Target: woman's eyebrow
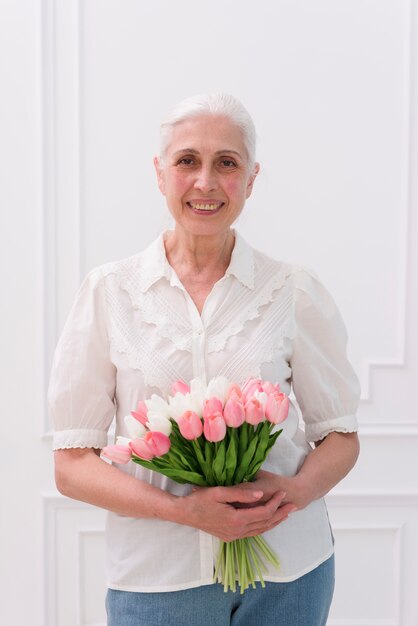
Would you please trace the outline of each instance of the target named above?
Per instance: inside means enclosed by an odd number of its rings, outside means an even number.
[[[173,152],[173,156],[184,153],[193,154],[199,155],[199,151],[195,149],[191,148],[186,148]],[[226,153],[230,154],[234,154],[240,157],[241,157],[241,154],[237,151],[232,149],[226,148],[225,149],[216,151],[215,155],[225,154]]]
[[[198,154],[198,151],[194,149],[190,148],[186,148],[175,151],[173,154],[173,156],[175,156],[179,154],[185,153]]]

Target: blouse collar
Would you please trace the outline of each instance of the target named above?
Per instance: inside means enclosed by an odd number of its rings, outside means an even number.
[[[141,291],[145,292],[156,282],[162,278],[166,278],[170,282],[173,271],[167,260],[164,245],[164,239],[167,233],[161,233],[157,239],[153,242],[140,254],[142,262],[141,273]],[[230,263],[225,273],[225,276],[233,276],[241,282],[246,287],[250,289],[254,289],[254,254],[252,248],[236,230],[234,230],[235,238],[235,242],[231,257]]]

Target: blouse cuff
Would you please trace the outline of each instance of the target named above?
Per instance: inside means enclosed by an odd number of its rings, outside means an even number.
[[[108,443],[106,431],[93,429],[72,429],[68,430],[54,431],[53,450],[75,448],[94,448],[103,449]]]
[[[355,415],[347,415],[316,423],[306,424],[305,429],[305,434],[307,441],[315,442],[319,441],[325,437],[331,432],[336,432],[349,433],[358,431],[358,422]]]

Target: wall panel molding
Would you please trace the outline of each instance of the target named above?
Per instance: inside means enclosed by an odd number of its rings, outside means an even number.
[[[418,491],[407,491],[409,492],[395,491],[390,492],[389,491],[350,491],[330,492],[324,497],[330,507],[345,507],[361,509],[367,507],[402,507],[406,506],[411,507],[418,507]]]
[[[359,428],[359,435],[362,437],[404,437],[409,438],[418,436],[418,424],[411,423],[391,422],[386,423],[384,422],[377,422],[375,423],[360,423]]]
[[[77,626],[106,626],[105,622],[91,622],[86,620],[87,608],[86,593],[89,589],[89,580],[86,580],[85,575],[84,562],[85,564],[85,548],[86,540],[90,537],[98,536],[103,537],[105,532],[104,527],[93,527],[89,528],[77,528],[77,579],[78,577],[77,587],[78,591],[77,596]]]
[[[394,607],[394,614],[392,618],[385,619],[380,616],[375,618],[353,618],[349,619],[341,618],[330,618],[326,626],[401,626],[401,617],[402,551],[404,523],[393,524],[367,523],[351,522],[353,523],[333,523],[333,530],[337,533],[340,531],[351,533],[360,533],[365,531],[373,534],[374,539],[376,537],[376,533],[388,531],[392,532],[394,536],[393,547],[393,552],[390,558],[387,559],[388,563],[388,569],[392,567],[392,571],[394,579],[393,589]]]
[[[399,263],[400,271],[398,287],[398,312],[396,332],[397,344],[395,356],[380,358],[375,358],[371,356],[363,358],[361,376],[361,385],[362,389],[361,402],[372,401],[373,397],[371,386],[372,376],[390,372],[392,370],[407,368],[406,358],[408,296],[410,283],[409,261],[410,255],[410,235],[412,204],[411,186],[412,166],[412,139],[413,111],[411,103],[412,86],[414,68],[413,57],[414,53],[413,42],[414,21],[413,16],[413,0],[404,0],[404,54],[402,71],[404,79],[402,97],[403,110],[402,123],[402,140],[403,144],[402,161],[403,183],[400,192],[400,203],[401,211],[398,217],[401,223],[402,239],[399,252],[400,256]]]
[[[80,96],[80,35],[82,31],[80,23],[80,3],[63,0],[41,0],[42,58],[41,79],[42,91],[42,137],[43,147],[42,156],[43,252],[43,344],[44,395],[46,399],[51,362],[57,339],[74,294],[78,288],[82,271],[82,221],[81,182],[82,160],[80,114],[81,101]],[[50,426],[45,404],[41,427],[41,436],[48,435]]]
[[[41,82],[42,92],[42,189],[43,226],[42,230],[43,268],[43,371],[44,404],[42,414],[41,431],[45,437],[49,429],[46,401],[49,374],[53,351],[57,335],[56,284],[57,253],[56,246],[56,101],[54,77],[56,73],[55,60],[55,5],[54,0],[42,0],[41,4],[42,52]]]
[[[79,522],[72,522],[72,536],[68,536],[68,546],[74,545],[74,549],[71,554],[72,562],[66,560],[65,569],[71,568],[74,572],[75,577],[73,602],[75,603],[74,616],[77,620],[74,626],[99,626],[99,624],[88,623],[84,620],[85,608],[83,593],[83,569],[82,562],[83,550],[82,539],[87,536],[100,534],[104,536],[106,512],[90,505],[63,496],[56,491],[42,493],[43,509],[43,552],[45,565],[43,586],[44,590],[44,626],[61,626],[60,611],[58,605],[58,589],[62,583],[61,576],[63,571],[60,567],[60,550],[59,535],[60,531],[58,517],[63,512],[73,513],[78,511],[83,514]],[[97,573],[98,577],[102,577],[104,573],[101,569]]]

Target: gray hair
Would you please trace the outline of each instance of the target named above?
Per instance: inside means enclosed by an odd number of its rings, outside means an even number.
[[[190,97],[178,103],[169,113],[160,126],[160,154],[163,159],[171,137],[172,131],[174,126],[193,117],[205,115],[222,116],[226,117],[242,131],[243,135],[244,143],[247,153],[249,169],[251,172],[254,168],[255,160],[256,136],[255,127],[251,117],[239,100],[229,94],[221,93],[209,93]]]

